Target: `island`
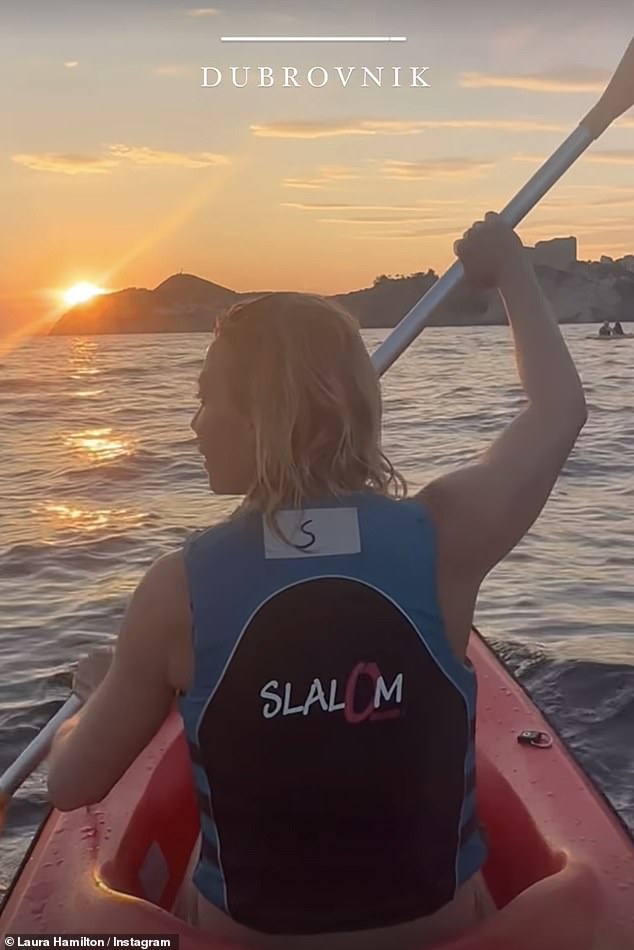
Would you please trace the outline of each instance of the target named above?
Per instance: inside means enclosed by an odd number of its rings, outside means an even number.
[[[97,296],[68,310],[49,331],[53,335],[119,334],[130,333],[211,332],[217,317],[236,302],[260,296],[264,290],[241,293],[189,273],[179,273],[169,277],[153,289],[130,288]],[[540,242],[528,249],[539,281],[557,319],[562,323],[590,323],[612,320],[628,321],[634,319],[634,254],[615,260],[604,256],[598,261],[578,261],[574,236]],[[437,280],[437,274],[430,269],[410,274],[378,275],[370,287],[326,297],[339,303],[359,320],[363,328],[387,328],[395,326]],[[498,325],[507,322],[497,291],[475,292],[463,284],[455,290],[429,321],[432,326]]]

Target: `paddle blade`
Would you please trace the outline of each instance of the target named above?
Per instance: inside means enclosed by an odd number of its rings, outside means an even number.
[[[590,129],[595,139],[617,118],[634,105],[634,38],[630,43],[611,80],[598,102],[580,124]]]

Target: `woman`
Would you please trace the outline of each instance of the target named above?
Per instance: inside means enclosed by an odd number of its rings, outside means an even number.
[[[475,679],[465,655],[478,589],[487,573],[519,542],[540,512],[587,416],[580,379],[516,235],[493,213],[466,233],[455,247],[473,287],[499,287],[512,327],[519,373],[528,405],[476,463],[435,479],[412,499],[400,499],[404,483],[380,450],[380,395],[375,373],[353,320],[319,297],[275,293],[235,307],[220,321],[200,378],[200,406],[192,423],[214,492],[245,495],[245,501],[229,520],[195,535],[185,547],[153,563],[130,602],[109,670],[83,711],[58,733],[51,759],[48,787],[54,804],[65,810],[101,800],[157,730],[178,693],[199,801],[202,841],[194,877],[198,926],[255,948],[307,950],[402,950],[421,947],[467,928],[494,909],[480,872],[486,853],[474,799]],[[100,681],[103,671],[95,659],[79,667],[84,694]]]

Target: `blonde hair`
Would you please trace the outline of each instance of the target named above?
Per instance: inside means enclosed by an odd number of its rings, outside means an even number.
[[[367,490],[398,497],[407,495],[407,483],[380,448],[382,404],[378,377],[362,340],[357,321],[341,307],[315,294],[272,293],[233,306],[216,321],[215,340],[226,342],[231,363],[231,386],[236,406],[247,415],[253,427],[255,443],[255,477],[239,511],[255,506],[263,511],[271,528],[280,535],[274,515],[284,505],[299,509],[305,500],[350,491]]]

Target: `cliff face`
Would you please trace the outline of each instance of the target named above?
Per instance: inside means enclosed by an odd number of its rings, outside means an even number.
[[[556,238],[544,241],[538,241],[534,247],[527,247],[526,250],[534,266],[548,267],[564,271],[569,270],[577,261],[577,242],[574,236],[562,238]]]
[[[535,267],[541,286],[558,321],[564,323],[576,322],[580,323],[599,322],[606,320],[634,320],[634,274],[616,265],[611,267],[591,262],[576,262],[568,272],[548,267]],[[502,308],[498,296],[490,295],[485,316],[487,322],[503,322]]]
[[[50,332],[54,335],[141,333],[210,331],[216,315],[226,309],[236,300],[243,296],[221,286],[192,275],[178,274],[169,278],[152,290],[132,288],[109,294],[100,295],[85,303],[74,307],[61,317]]]
[[[169,278],[153,290],[134,288],[100,296],[67,312],[55,325],[51,333],[57,335],[180,332],[210,332],[217,316],[238,300],[250,299],[259,293],[242,294],[192,275],[180,274]],[[601,262],[573,262],[567,271],[537,264],[534,270],[559,322],[588,322],[634,319],[634,271],[624,263],[603,258]],[[357,317],[363,327],[393,327],[411,309],[437,279],[433,270],[404,277],[379,276],[371,287],[332,297]],[[474,293],[463,285],[456,290],[432,318],[431,325],[447,325],[451,326],[501,324],[506,320],[497,292]]]
[[[397,324],[437,280],[437,275],[431,270],[426,273],[420,273],[406,277],[391,278],[384,275],[376,280],[373,287],[333,297],[358,319],[364,328],[392,327]],[[430,325],[450,325],[457,326],[488,322],[483,319],[487,306],[487,296],[482,294],[475,294],[462,285],[455,290],[445,303],[431,316]]]

